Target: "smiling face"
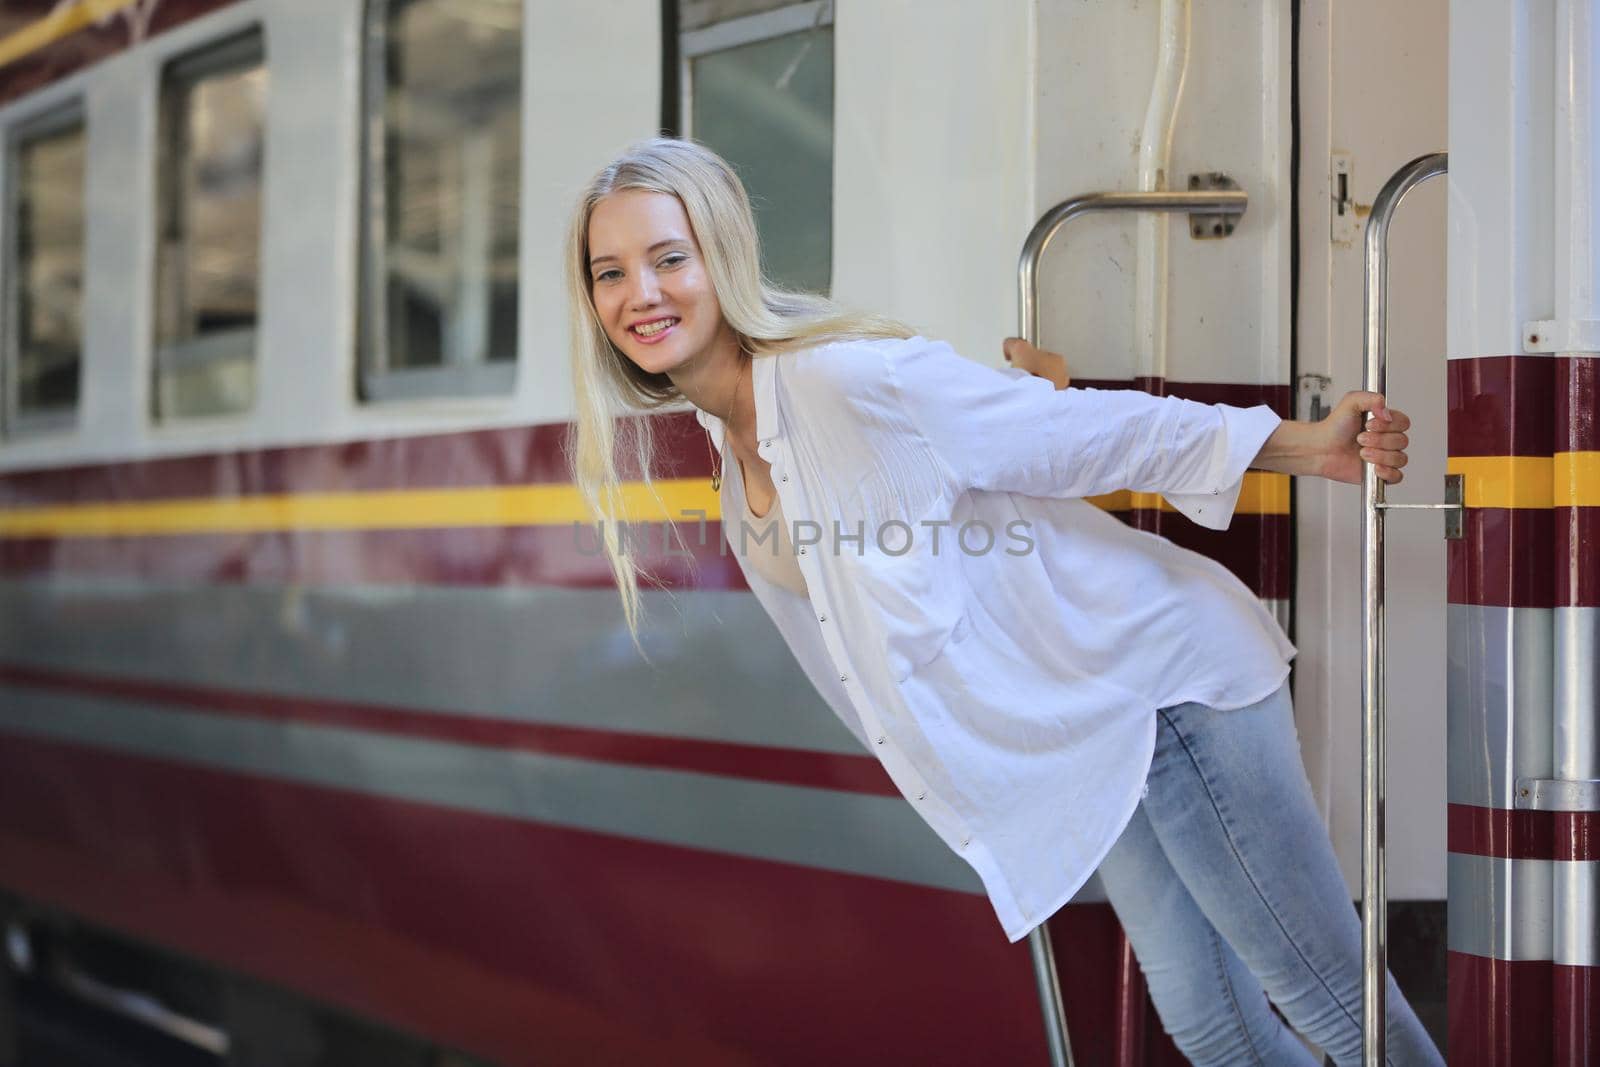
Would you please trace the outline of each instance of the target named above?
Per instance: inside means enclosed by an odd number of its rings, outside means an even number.
[[[723,318],[715,290],[682,203],[673,195],[635,189],[613,193],[598,202],[591,213],[588,230],[590,287],[598,318],[612,343],[631,361],[648,373],[666,373],[702,359],[719,339],[732,335]]]

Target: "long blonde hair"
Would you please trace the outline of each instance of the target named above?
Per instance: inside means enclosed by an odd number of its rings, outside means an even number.
[[[644,372],[613,345],[594,308],[590,281],[588,232],[591,214],[602,198],[626,190],[644,190],[676,196],[684,208],[725,318],[748,355],[766,358],[846,338],[913,337],[915,331],[889,318],[848,311],[825,297],[775,286],[762,274],[758,237],[749,199],[741,180],[727,162],[705,146],[687,139],[654,138],[634,143],[592,177],[573,210],[565,251],[576,425],[565,444],[572,477],[600,529],[600,537],[621,597],[625,620],[636,649],[648,661],[638,637],[640,610],[639,581],[664,589],[666,584],[636,561],[622,532],[623,486],[617,463],[618,449],[631,457],[630,467],[666,513],[649,474],[655,445],[651,418],[622,418],[634,410],[649,411],[684,400],[667,375]]]

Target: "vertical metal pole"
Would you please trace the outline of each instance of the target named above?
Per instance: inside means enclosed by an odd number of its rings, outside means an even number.
[[[1363,1007],[1363,1067],[1384,1067],[1386,1039],[1387,911],[1384,810],[1386,754],[1384,688],[1384,488],[1371,464],[1363,468],[1362,584],[1363,588],[1362,877]],[[1386,389],[1387,236],[1390,220],[1401,199],[1415,186],[1446,171],[1447,155],[1440,153],[1421,156],[1396,172],[1376,198],[1365,232],[1365,358],[1363,390],[1383,393]]]
[[[1068,221],[1085,214],[1110,211],[1150,211],[1164,213],[1204,213],[1242,216],[1248,204],[1248,195],[1239,189],[1177,192],[1090,193],[1060,202],[1044,214],[1031,229],[1018,262],[1018,335],[1035,346],[1039,339],[1038,291],[1037,269],[1045,250],[1055,233]],[[1028,939],[1043,1016],[1052,1067],[1074,1067],[1058,974],[1045,922],[1030,932]]]

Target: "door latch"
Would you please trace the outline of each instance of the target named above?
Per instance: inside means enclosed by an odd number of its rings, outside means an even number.
[[[1445,479],[1445,502],[1438,504],[1401,504],[1378,500],[1373,506],[1382,511],[1395,510],[1440,510],[1445,512],[1445,539],[1450,540],[1464,540],[1464,474],[1446,474]]]

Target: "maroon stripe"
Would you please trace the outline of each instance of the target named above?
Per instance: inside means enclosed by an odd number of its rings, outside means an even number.
[[[1552,1064],[1552,963],[1543,960],[1507,961],[1449,951],[1447,957],[1449,1034],[1447,1056],[1450,1067],[1525,1067]]]
[[[564,450],[570,424],[562,423],[154,459],[121,463],[84,465],[0,474],[0,507],[53,504],[340,491],[571,483]],[[652,477],[709,478],[713,463],[706,434],[690,411],[651,416],[656,445]],[[1268,403],[1286,413],[1289,387],[1166,383],[1173,395],[1194,394],[1194,399],[1243,405]],[[641,472],[619,451],[619,471],[625,479],[641,478]],[[1134,382],[1102,383],[1096,387],[1131,388]]]
[[[117,538],[0,539],[0,575],[15,577],[66,575],[235,583],[497,585],[614,588],[614,581],[591,524],[576,530],[571,525],[400,530],[271,531],[258,533]],[[668,588],[739,589],[748,588],[717,522],[706,523],[704,547],[692,520],[677,527],[690,556],[665,554],[669,528],[663,523],[629,527],[639,558]]]
[[[1556,512],[1549,508],[1470,508],[1465,510],[1465,538],[1447,542],[1448,576],[1448,599],[1451,604],[1511,607],[1551,607],[1554,602],[1557,569],[1552,550],[1556,543]]]
[[[1600,451],[1600,357],[1561,357],[1556,360],[1555,379],[1555,431],[1556,451]]]
[[[624,765],[701,773],[879,796],[900,795],[875,758],[707,740],[511,721],[466,714],[412,710],[362,703],[298,697],[0,664],[0,683],[133,702],[182,708],[214,715],[357,729],[392,735],[538,753]]]
[[[1071,386],[1079,388],[1114,389],[1136,389],[1156,395],[1173,396],[1203,403],[1247,407],[1265,404],[1281,417],[1292,418],[1293,389],[1290,385],[1195,382],[1179,382],[1147,376],[1130,379],[1072,379]]]
[[[568,424],[544,425],[200,455],[0,474],[0,507],[68,503],[445,487],[475,487],[572,483],[563,450]],[[709,477],[712,463],[705,432],[688,412],[653,417],[656,446],[652,477]],[[642,474],[619,450],[619,474],[629,481]]]
[[[1565,606],[1600,607],[1600,507],[1559,507],[1555,513],[1555,604]],[[1562,357],[1556,361],[1555,435],[1558,452],[1600,452],[1600,357]]]
[[[1554,859],[1561,861],[1587,861],[1600,858],[1600,812],[1553,812],[1553,827]]]
[[[1600,507],[1564,508],[1554,509],[1555,541],[1555,578],[1554,603],[1561,606],[1600,607]]]
[[[1554,1033],[1554,1064],[1575,1067],[1600,1063],[1600,967],[1552,964],[1552,994]]]
[[[1236,516],[1228,528],[1220,531],[1203,528],[1181,515],[1152,509],[1135,509],[1112,513],[1134,527],[1161,535],[1178,545],[1220,562],[1260,598],[1286,599],[1292,594],[1288,564],[1289,554],[1290,516],[1277,514]]]
[[[1448,392],[1447,449],[1450,456],[1549,456],[1554,454],[1555,371],[1556,361],[1548,356],[1492,356],[1479,358],[1449,360],[1447,370]]]
[[[65,37],[0,68],[0,104],[19,98],[133,46],[128,12],[124,12]],[[231,4],[237,0],[159,0],[154,4],[141,0],[140,7],[154,10],[147,28],[148,36],[154,36],[208,12]],[[6,0],[4,14],[0,16],[0,36],[20,30],[44,17],[61,4],[58,0]]]
[[[983,896],[534,823],[18,737],[0,743],[0,881],[46,906],[443,1042],[507,1067],[608,1063],[733,1065],[737,1064],[1042,1063],[1047,1059],[1027,955],[1005,941]],[[1109,959],[1094,955],[1079,962],[1093,973],[1109,974]],[[1110,1021],[1091,1012],[1083,1029],[1103,1034]]]
[[[1552,860],[1586,860],[1600,858],[1600,849],[1593,847],[1594,828],[1600,825],[1591,814],[1491,808],[1481,806],[1450,803],[1447,807],[1447,850],[1453,853],[1513,859]]]

